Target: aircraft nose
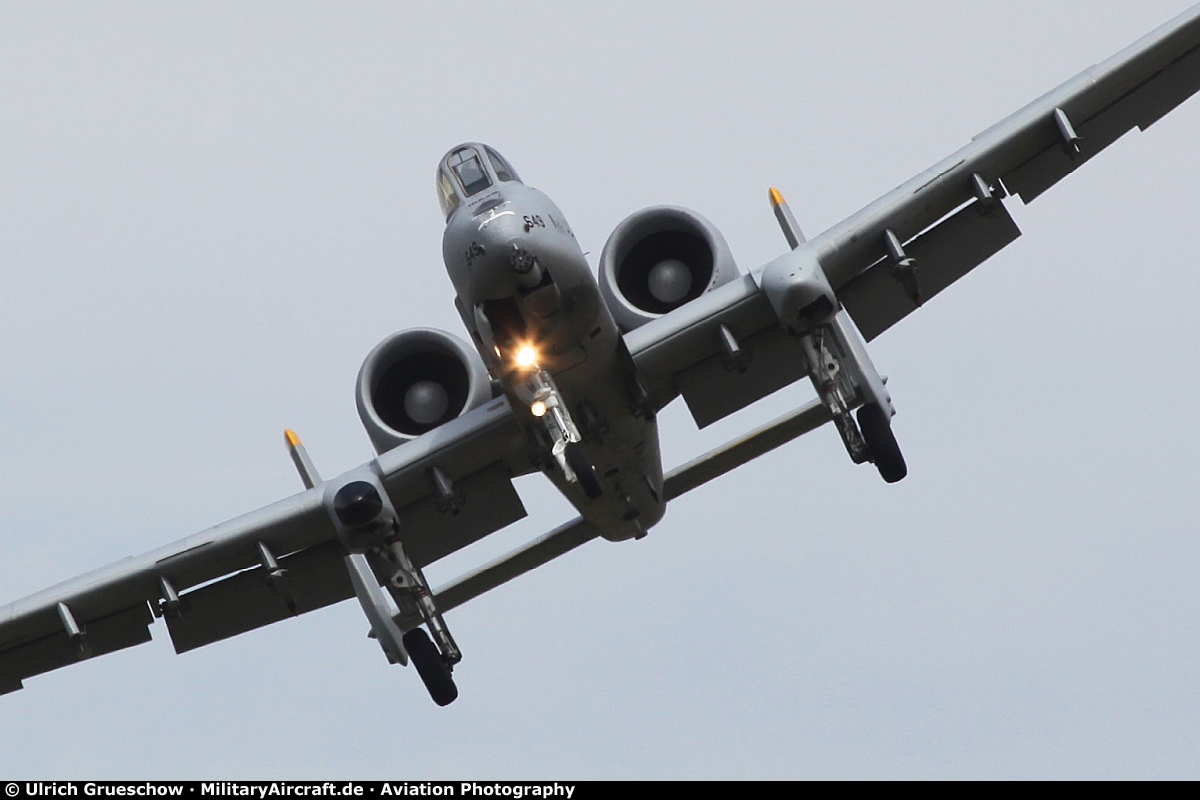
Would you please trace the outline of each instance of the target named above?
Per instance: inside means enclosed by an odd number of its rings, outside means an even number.
[[[541,280],[542,274],[536,250],[532,247],[515,212],[507,211],[489,218],[485,215],[485,222],[479,225],[475,238],[480,250],[472,266],[472,272],[479,296],[494,299],[512,296],[521,287],[535,286]]]
[[[475,213],[473,220],[476,240],[491,251],[501,252],[508,243],[520,240],[523,234],[521,219],[514,209],[497,204]]]

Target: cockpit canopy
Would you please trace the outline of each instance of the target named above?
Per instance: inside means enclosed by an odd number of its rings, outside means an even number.
[[[452,149],[440,162],[437,173],[438,197],[444,217],[448,219],[456,208],[467,199],[484,191],[499,182],[520,181],[515,171],[501,155],[490,147],[476,143],[468,143]]]

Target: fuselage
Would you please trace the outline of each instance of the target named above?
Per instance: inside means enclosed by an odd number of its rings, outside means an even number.
[[[639,399],[636,369],[613,319],[602,300],[596,280],[562,212],[545,194],[522,183],[499,154],[483,145],[469,144],[454,149],[442,160],[438,172],[439,192],[447,219],[443,240],[444,262],[455,289],[457,307],[489,372],[499,381],[535,450],[546,454],[542,467],[564,494],[607,539],[638,537],[663,516],[662,470],[656,422]],[[552,445],[528,386],[530,358],[554,380],[604,492],[597,498],[590,497],[548,457]]]

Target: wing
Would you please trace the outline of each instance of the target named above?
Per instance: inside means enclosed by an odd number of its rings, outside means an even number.
[[[327,508],[328,487],[345,483],[339,478],[137,557],[130,557],[0,608],[0,694],[22,688],[24,678],[151,640],[149,628],[156,616],[164,616],[177,653],[356,596],[344,560],[345,552]],[[351,472],[367,470],[379,477],[395,507],[407,552],[417,566],[424,566],[524,516],[525,512],[510,479],[530,470],[524,436],[513,420],[507,402],[499,398]],[[431,476],[434,468],[453,490],[447,499]]]
[[[362,565],[352,580],[329,508],[330,489],[361,473],[377,479],[394,505],[405,549],[417,567],[428,564],[525,515],[510,479],[533,469],[525,440],[505,401],[497,399],[334,480],[139,557],[127,559],[0,608],[0,693],[21,688],[23,678],[149,640],[154,616],[164,616],[176,650],[181,652],[354,596]],[[1134,126],[1144,129],[1200,88],[1200,8],[1185,13],[1109,60],[1082,73],[974,139],[970,144],[803,246],[820,265],[837,296],[867,340],[878,335],[1020,235],[1000,200],[1010,192],[1029,202]],[[628,334],[625,341],[658,405],[682,393],[700,424],[715,420],[805,375],[803,360],[763,288],[761,271],[739,278]],[[672,498],[830,419],[823,405],[814,402],[669,474],[664,491]],[[443,611],[593,539],[597,531],[577,519],[436,593]],[[754,356],[736,375],[727,371],[731,342]],[[916,263],[916,270],[897,271],[900,262]]]
[[[971,143],[805,244],[794,228],[788,232],[792,245],[806,250],[820,264],[839,300],[867,341],[873,339],[1021,235],[1001,200],[1010,193],[1028,203],[1132,128],[1144,129],[1200,89],[1200,9],[1197,5],[1108,60],[1090,68],[974,138]],[[765,269],[738,277],[625,335],[625,340],[649,392],[660,408],[681,393],[698,424],[705,426],[807,375],[799,343],[786,331],[762,284]],[[667,474],[664,491],[668,501],[831,420],[823,404],[814,401]],[[518,549],[437,589],[438,606],[447,611],[599,536],[584,519],[575,519]],[[908,259],[917,269],[909,275],[895,269]]]
[[[975,137],[969,144],[805,244],[866,340],[873,339],[1021,235],[1001,200],[1011,193],[1027,204],[1134,127],[1144,130],[1200,88],[1200,9],[1197,5],[1106,61],[1091,67]],[[627,334],[626,341],[650,390],[661,405],[682,393],[699,425],[704,426],[806,375],[798,343],[784,331],[761,285],[762,271],[740,277]],[[729,371],[729,348],[722,345],[722,325],[749,358],[739,372]],[[905,272],[896,268],[905,260],[916,268]]]
[[[813,401],[766,424],[667,473],[664,482],[664,496],[670,501],[830,421],[828,411],[819,401]],[[599,530],[580,516],[474,571],[437,588],[434,594],[439,610],[450,610],[554,559],[600,536]],[[420,620],[415,614],[397,620],[404,626],[416,625]]]

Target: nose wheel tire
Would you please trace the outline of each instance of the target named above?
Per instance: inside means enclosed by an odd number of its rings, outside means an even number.
[[[881,477],[888,483],[898,482],[907,475],[907,467],[900,449],[892,432],[888,416],[878,404],[868,403],[860,408],[857,413],[857,419],[863,439],[867,445],[872,459]]]
[[[594,469],[582,447],[578,442],[570,442],[566,445],[565,454],[566,461],[575,474],[581,487],[589,498],[594,500],[599,498],[603,493],[603,489]]]
[[[434,702],[439,706],[445,706],[457,699],[458,691],[451,675],[450,669],[443,660],[436,646],[422,628],[416,628],[403,634],[403,644],[412,662]]]

